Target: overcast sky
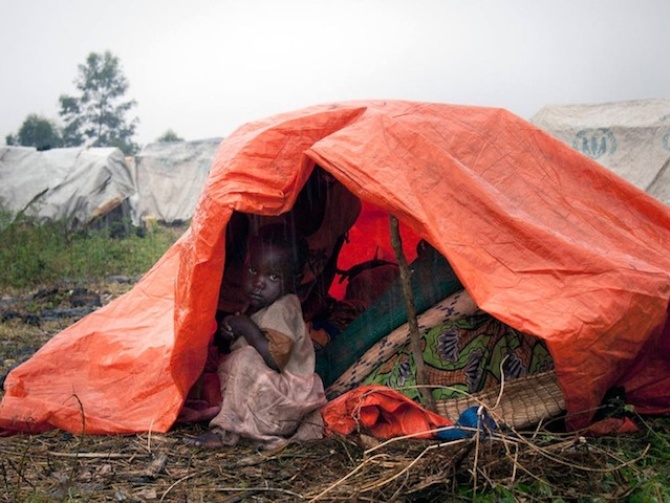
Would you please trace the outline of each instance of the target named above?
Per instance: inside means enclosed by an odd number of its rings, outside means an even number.
[[[0,0],[0,145],[7,134],[16,133],[28,114],[36,113],[58,121],[58,99],[61,94],[78,94],[73,83],[88,54],[108,50],[118,57],[130,85],[127,95],[138,103],[129,116],[141,119],[135,140],[142,145],[153,141],[170,128],[187,140],[224,137],[248,121],[318,103],[354,99],[403,99],[501,107],[528,119],[546,104],[582,103],[670,97],[670,0],[661,0],[190,0]]]

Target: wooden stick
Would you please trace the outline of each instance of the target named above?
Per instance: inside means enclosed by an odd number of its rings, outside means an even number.
[[[405,301],[410,332],[410,345],[416,368],[416,381],[422,400],[422,405],[430,411],[435,411],[435,408],[431,390],[427,386],[427,381],[425,369],[425,364],[421,347],[416,311],[410,279],[410,273],[406,258],[402,249],[402,242],[400,237],[398,220],[395,216],[389,215],[390,220],[391,242],[399,267],[399,272]]]

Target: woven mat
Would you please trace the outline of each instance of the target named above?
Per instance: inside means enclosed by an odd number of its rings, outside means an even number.
[[[500,386],[483,392],[454,399],[437,401],[435,405],[438,413],[455,421],[465,409],[475,405],[484,405],[490,416],[498,422],[516,430],[530,427],[550,418],[555,417],[565,412],[565,401],[554,370],[549,372],[534,374],[505,382],[500,395]]]

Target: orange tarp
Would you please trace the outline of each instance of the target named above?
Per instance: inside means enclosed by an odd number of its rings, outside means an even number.
[[[398,391],[379,385],[367,385],[361,386],[335,398],[323,407],[322,414],[327,434],[336,434],[346,435],[356,432],[362,432],[380,438],[390,438],[400,436],[410,435],[414,438],[420,438],[427,439],[435,437],[435,431],[440,428],[453,426],[454,422],[433,412],[425,409],[417,403]]]
[[[364,201],[393,214],[412,232],[427,239],[445,255],[479,307],[515,328],[545,338],[553,357],[571,414],[597,407],[607,388],[624,385],[629,401],[642,412],[670,412],[670,335],[665,328],[670,290],[670,209],[602,167],[509,112],[499,109],[394,101],[365,101],[320,105],[244,125],[221,144],[189,230],[130,292],[58,334],[31,358],[8,375],[0,408],[0,429],[38,431],[56,427],[74,432],[103,433],[148,431],[163,432],[171,428],[188,391],[203,367],[224,259],[224,230],[233,209],[248,213],[279,214],[289,210],[316,161]],[[589,413],[573,418],[575,427],[589,423]]]

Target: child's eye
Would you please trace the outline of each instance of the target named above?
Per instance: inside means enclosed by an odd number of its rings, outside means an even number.
[[[275,274],[271,274],[269,277],[270,280],[274,282],[278,282],[281,279],[279,275]]]
[[[251,267],[251,265],[248,269],[249,273],[253,275],[255,275],[257,273],[257,269],[255,267]]]

